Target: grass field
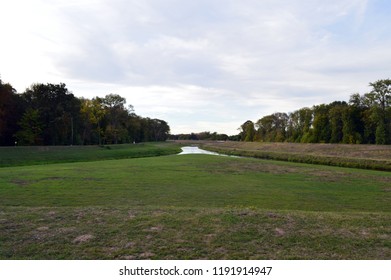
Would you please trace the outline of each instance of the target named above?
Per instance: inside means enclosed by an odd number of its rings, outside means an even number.
[[[101,146],[38,146],[4,147],[0,147],[0,167],[24,165],[34,165],[56,163],[88,161],[93,161],[113,159],[136,158],[143,157],[157,156],[173,154],[180,152],[180,146],[175,143],[140,143],[136,144],[109,145]]]
[[[207,155],[169,155],[167,156],[35,165],[25,165],[0,168],[0,259],[391,259],[391,173],[385,172],[245,158],[222,157]],[[159,145],[160,153],[166,148],[172,152],[177,146],[170,144],[146,144],[151,149]]]

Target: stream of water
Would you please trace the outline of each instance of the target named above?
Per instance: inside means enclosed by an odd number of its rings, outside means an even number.
[[[200,154],[217,155],[222,155],[217,153],[204,150],[199,148],[200,147],[192,146],[186,146],[181,148],[182,150],[182,152],[178,154],[180,155],[189,154]]]

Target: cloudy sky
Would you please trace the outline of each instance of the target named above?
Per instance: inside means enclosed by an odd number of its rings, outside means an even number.
[[[0,0],[0,75],[2,80],[12,84],[19,93],[34,83],[65,83],[76,96],[89,98],[114,93],[124,96],[140,116],[164,119],[169,123],[172,133],[185,133],[206,131],[237,134],[239,126],[247,120],[257,121],[260,117],[277,112],[291,112],[302,107],[339,100],[347,101],[352,93],[369,91],[368,83],[380,79],[391,78],[391,0],[169,0]]]

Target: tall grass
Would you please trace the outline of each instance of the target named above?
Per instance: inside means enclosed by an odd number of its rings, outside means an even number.
[[[215,142],[201,143],[201,146],[205,149],[223,154],[264,159],[268,159],[301,163],[317,164],[342,167],[366,169],[385,171],[391,171],[391,147],[385,146],[381,146],[375,150],[373,146],[365,145],[313,144],[303,144],[281,143],[276,144],[266,143],[225,142],[227,143]]]

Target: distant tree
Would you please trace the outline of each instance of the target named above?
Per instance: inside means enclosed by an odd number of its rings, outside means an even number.
[[[286,140],[287,136],[291,131],[289,131],[289,116],[285,113],[273,113],[275,114],[265,116],[257,121],[255,125],[257,129],[256,140],[260,141],[275,142],[282,142]]]
[[[366,108],[364,105],[362,97],[357,93],[350,95],[349,106],[343,111],[343,143],[348,144],[362,143],[366,143],[364,136],[364,121],[363,119]]]
[[[386,110],[391,104],[391,79],[386,79],[384,80],[379,80],[373,83],[370,83],[370,86],[372,86],[372,90],[371,93],[375,95],[374,96],[379,106],[382,113],[384,113]]]
[[[388,110],[390,106],[391,102],[391,82],[390,78],[385,80],[379,80],[373,83],[369,83],[373,90],[369,93],[373,96],[375,106],[372,111],[372,117],[376,124],[376,129],[375,134],[376,144],[387,144],[391,142],[390,139],[391,135],[390,126],[391,117]]]
[[[147,121],[150,139],[148,140],[157,141],[163,141],[167,140],[169,133],[170,129],[167,123],[163,120],[155,119],[151,119],[147,118]]]
[[[40,120],[41,119],[40,114],[38,109],[28,108],[19,123],[21,129],[16,133],[16,137],[18,140],[18,144],[23,145],[43,145],[42,131],[43,133],[43,125]]]
[[[15,135],[20,128],[18,123],[23,114],[25,108],[25,104],[21,98],[16,92],[14,88],[8,83],[3,83],[0,78],[0,145],[15,145],[16,140]]]
[[[241,134],[241,140],[246,142],[253,141],[254,139],[255,133],[255,129],[254,124],[252,121],[248,120],[243,124],[241,126],[241,131],[240,136]]]
[[[105,109],[105,117],[106,121],[105,133],[104,131],[106,142],[111,143],[117,144],[120,142],[125,142],[127,137],[127,131],[126,127],[128,112],[125,107],[126,99],[116,94],[109,94],[102,99],[102,103]]]
[[[287,122],[287,141],[292,142],[308,142],[310,137],[311,137],[310,132],[312,124],[313,116],[313,111],[309,108],[305,107],[293,112],[289,114]]]
[[[346,115],[345,111],[347,110],[348,106],[346,102],[334,102],[330,104],[329,103],[330,110],[329,108],[329,112],[330,134],[331,132],[330,141],[332,143],[342,143],[343,139],[344,116],[345,115]]]
[[[341,107],[342,113],[342,143],[349,144],[355,144],[362,143],[363,139],[362,137],[363,133],[363,125],[361,115],[362,110],[359,102],[355,102],[360,100],[356,99],[357,95],[352,95],[348,105],[342,108]]]
[[[83,122],[82,143],[85,144],[89,144],[96,143],[100,145],[103,144],[101,140],[103,131],[102,130],[102,122],[104,118],[105,114],[105,110],[101,98],[97,97],[92,99],[81,99],[81,108],[80,110]]]
[[[142,120],[143,118],[139,116],[132,112],[133,113],[130,113],[127,119],[127,123],[126,125],[128,132],[129,138],[131,142],[142,142],[143,140],[142,136],[143,122]]]
[[[310,142],[319,143],[329,143],[331,136],[331,129],[329,119],[329,106],[325,104],[321,104],[313,107],[314,116],[313,125],[313,137]]]
[[[24,92],[22,96],[26,101],[29,108],[39,111],[40,122],[43,127],[42,131],[43,145],[58,145],[73,144],[75,133],[78,129],[80,118],[80,100],[75,97],[72,93],[68,91],[65,84],[34,84]]]

